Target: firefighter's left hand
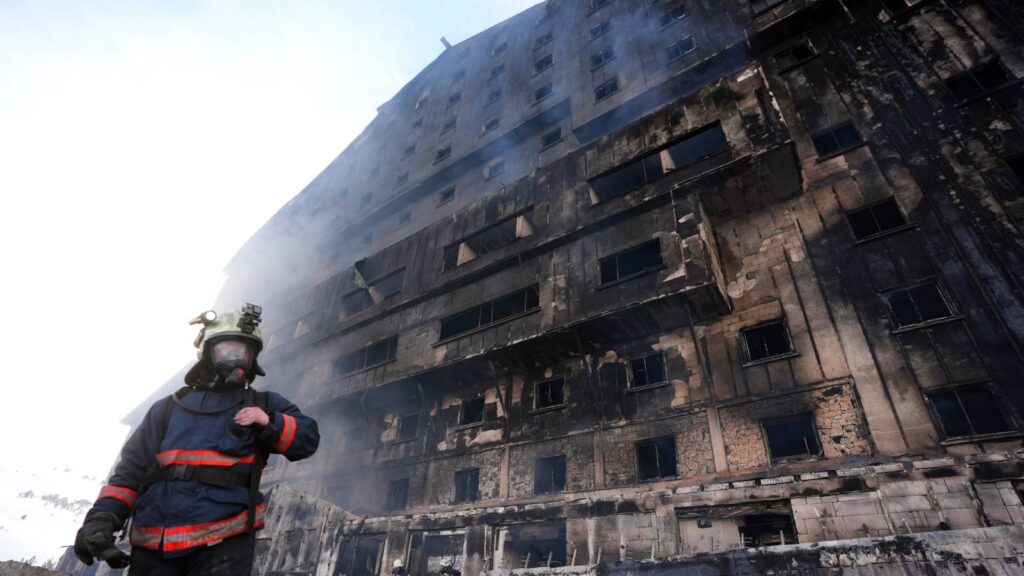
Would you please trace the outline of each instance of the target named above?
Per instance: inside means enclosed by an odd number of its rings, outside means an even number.
[[[269,416],[263,410],[258,407],[251,406],[243,408],[237,412],[233,419],[234,423],[240,426],[249,426],[254,424],[265,427],[269,425],[270,421]]]

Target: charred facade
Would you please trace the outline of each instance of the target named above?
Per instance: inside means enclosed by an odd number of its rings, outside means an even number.
[[[676,557],[741,548],[1021,524],[1024,308],[1024,194],[1024,6],[1010,0],[681,0],[548,1],[448,49],[387,103],[361,136],[245,246],[231,263],[221,305],[257,301],[266,308],[268,386],[283,392],[320,419],[325,441],[312,462],[275,464],[263,476],[336,505],[335,536],[270,533],[262,543],[266,571],[301,570],[356,576],[382,574],[400,557],[415,575],[433,572],[445,556],[466,572]]]

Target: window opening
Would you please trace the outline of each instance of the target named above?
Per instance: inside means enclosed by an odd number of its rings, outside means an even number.
[[[534,49],[538,49],[552,42],[553,38],[553,31],[549,31],[544,34],[536,38],[535,43]]]
[[[662,478],[673,478],[677,476],[677,465],[676,446],[674,437],[659,438],[640,441],[635,444],[635,449],[637,461],[638,478],[641,482]]]
[[[400,214],[398,220],[398,225],[399,227],[403,226],[407,224],[411,221],[411,211],[407,211]]]
[[[930,400],[945,436],[949,438],[1006,432],[1012,430],[1000,407],[1000,403],[988,388],[981,386],[971,386],[952,389],[928,394]]]
[[[541,150],[546,149],[556,144],[562,140],[562,133],[561,126],[544,134],[541,139]]]
[[[473,399],[463,400],[461,404],[460,421],[460,425],[465,425],[483,422],[484,418],[484,397]]]
[[[534,103],[537,103],[543,100],[552,95],[553,91],[553,85],[549,83],[536,89],[534,92]]]
[[[996,60],[991,60],[946,80],[946,85],[957,99],[961,103],[984,95],[1008,83],[1010,79],[1003,67]]]
[[[751,6],[755,16],[760,15],[785,2],[787,0],[751,0]]]
[[[386,504],[387,510],[401,510],[406,508],[407,504],[409,485],[409,479],[394,480],[389,483],[388,494]]]
[[[880,202],[861,208],[849,211],[846,215],[856,240],[865,240],[882,234],[886,232],[906,226],[907,222],[894,198],[889,198]]]
[[[852,123],[846,123],[839,126],[832,128],[825,132],[813,137],[813,142],[820,157],[830,156],[852,148],[862,143],[862,138]]]
[[[560,492],[565,490],[566,482],[566,455],[557,455],[552,457],[540,458],[535,461],[534,494],[547,494]]]
[[[452,149],[452,145],[449,144],[441,148],[436,151],[434,161],[435,163],[440,162],[446,159],[451,156]]]
[[[794,352],[791,341],[785,321],[781,319],[772,321],[741,330],[746,358],[747,362],[755,362],[783,356],[787,356]]]
[[[534,67],[534,73],[537,74],[551,67],[553,63],[553,54],[547,54],[535,62]]]
[[[493,104],[497,102],[502,98],[503,94],[503,88],[498,88],[488,93],[485,102],[485,107]]]
[[[396,436],[396,441],[402,441],[414,439],[417,433],[419,414],[409,414],[400,418],[398,422],[398,428]]]
[[[659,18],[659,22],[663,28],[683,18],[687,15],[685,8],[681,5],[678,5],[673,8],[663,13]]]
[[[482,134],[485,134],[495,129],[499,126],[500,122],[499,117],[495,116],[486,120],[483,124],[481,128]]]
[[[457,104],[461,101],[462,95],[462,91],[458,91],[451,94],[448,99],[448,107],[453,106]]]
[[[631,360],[630,363],[632,378],[630,382],[630,387],[637,388],[659,383],[666,381],[663,355],[659,352]]]
[[[444,204],[454,199],[455,193],[455,187],[453,186],[441,191],[439,195],[439,205]]]
[[[695,40],[691,37],[687,37],[672,44],[666,48],[666,54],[669,61],[673,61],[695,49]]]
[[[776,54],[774,58],[777,65],[780,70],[790,70],[812,59],[817,56],[817,52],[808,40],[804,39],[798,43]]]
[[[559,520],[541,523],[519,524],[500,528],[502,533],[498,540],[503,543],[499,551],[501,555],[500,565],[510,568],[558,567],[567,565],[567,544],[565,520]]]
[[[508,46],[506,41],[502,41],[493,48],[492,52],[492,56],[498,55],[506,50]]]
[[[932,321],[952,317],[952,311],[936,282],[929,282],[909,287],[892,290],[883,294],[884,299],[888,305],[893,324],[895,329],[910,327]]]
[[[592,70],[601,67],[614,58],[615,56],[613,47],[608,46],[593,54],[591,58]]]
[[[655,239],[620,253],[601,259],[599,263],[601,284],[605,284],[631,277],[662,266],[661,250],[660,241]]]
[[[507,318],[539,308],[539,298],[538,285],[533,285],[447,317],[441,321],[440,336],[441,341],[502,321]]]
[[[441,135],[453,129],[456,125],[457,121],[457,116],[455,115],[447,117],[442,126]]]
[[[414,153],[416,149],[416,144],[411,145],[407,146],[403,149],[402,159],[406,159],[410,157]]]
[[[595,102],[599,102],[611,96],[619,91],[619,83],[617,78],[613,78],[602,83],[596,87],[594,91],[595,97]]]
[[[786,459],[818,456],[821,452],[811,413],[763,422],[763,426],[771,459],[775,461]]]
[[[339,358],[337,364],[339,373],[346,374],[390,362],[396,358],[397,342],[397,336],[393,336],[362,348]]]
[[[404,172],[397,177],[395,187],[399,187],[407,183],[409,179],[409,172]]]
[[[415,120],[411,126],[412,129],[418,129],[422,127],[424,118],[420,117]]]
[[[506,165],[504,160],[499,160],[487,166],[485,170],[485,181],[491,180],[504,173],[506,169]]]
[[[606,19],[595,26],[591,28],[589,32],[591,40],[597,39],[607,33],[611,28],[611,24],[610,20]]]
[[[400,293],[402,289],[405,269],[404,268],[384,276],[370,284],[369,293],[375,302],[378,303],[391,296]]]
[[[371,307],[374,303],[367,290],[362,288],[345,295],[342,299],[342,307],[345,317],[351,316]]]
[[[534,408],[536,410],[558,406],[565,404],[565,383],[564,378],[557,378],[535,383],[535,391]]]
[[[474,468],[455,472],[455,503],[467,503],[479,500],[479,469]]]
[[[504,73],[506,66],[503,62],[493,67],[490,71],[488,78],[489,81],[496,79]]]

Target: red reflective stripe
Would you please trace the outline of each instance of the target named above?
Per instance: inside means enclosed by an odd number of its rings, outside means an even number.
[[[129,488],[113,485],[106,485],[101,488],[98,498],[113,498],[123,502],[130,508],[133,508],[138,495],[137,492]]]
[[[169,552],[182,550],[222,540],[245,532],[248,511],[244,510],[237,515],[218,521],[190,525],[170,527],[163,530],[163,551]],[[266,505],[262,503],[257,506],[254,527],[263,526]]]
[[[283,453],[287,451],[294,439],[297,426],[296,418],[286,414],[282,414],[284,424],[281,435],[274,448],[279,452]]]
[[[176,464],[189,465],[218,466],[232,466],[239,463],[250,464],[256,460],[254,455],[240,457],[209,450],[192,450],[174,449],[156,454],[157,462],[164,467]]]

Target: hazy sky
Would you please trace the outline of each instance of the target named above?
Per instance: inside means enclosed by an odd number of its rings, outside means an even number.
[[[71,517],[5,518],[4,504],[32,473],[60,485],[55,468],[103,479],[128,430],[118,420],[195,356],[188,319],[211,305],[223,281],[221,268],[248,237],[336,156],[374,116],[376,109],[441,52],[440,35],[456,43],[536,3],[532,0],[395,0],[158,2],[0,0],[0,306],[4,437],[0,469],[21,471],[18,487],[0,482],[0,560],[61,552],[53,546],[70,543],[75,529]],[[51,522],[23,531],[17,522]]]

